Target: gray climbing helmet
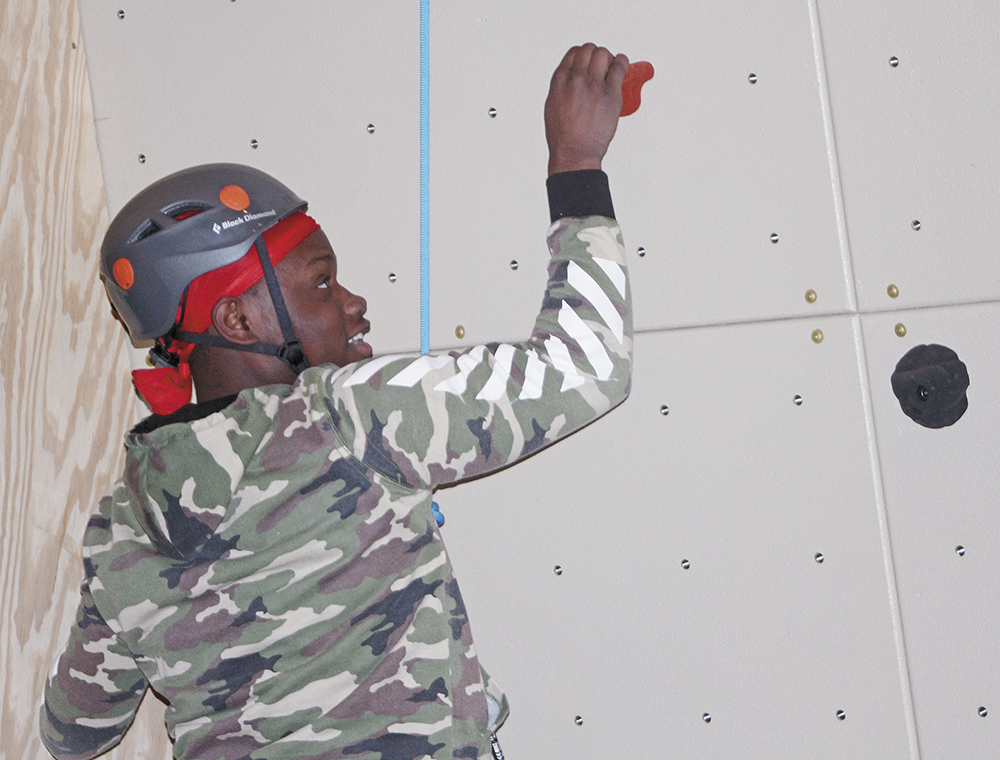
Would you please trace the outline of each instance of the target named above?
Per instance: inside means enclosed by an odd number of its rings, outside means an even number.
[[[242,258],[263,232],[290,214],[307,207],[306,202],[268,174],[248,166],[221,163],[202,165],[179,171],[152,184],[129,201],[115,217],[106,233],[101,250],[100,271],[112,304],[124,322],[133,342],[158,338],[171,332],[183,293],[194,278]]]

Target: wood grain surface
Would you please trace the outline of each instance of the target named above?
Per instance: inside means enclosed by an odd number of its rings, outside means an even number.
[[[71,0],[4,0],[0,5],[0,354],[0,423],[4,436],[0,474],[0,759],[21,760],[50,757],[38,738],[37,713],[45,677],[52,666],[75,611],[82,572],[80,545],[86,518],[117,476],[123,461],[122,435],[134,418],[124,333],[111,318],[108,303],[97,276],[98,254],[107,219],[88,82],[76,3]],[[106,758],[170,758],[161,703],[149,697],[126,740]]]

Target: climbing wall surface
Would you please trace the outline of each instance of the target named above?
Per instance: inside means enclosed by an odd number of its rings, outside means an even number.
[[[509,692],[514,713],[500,735],[510,758],[579,757],[949,758],[994,756],[1000,746],[1000,672],[988,640],[997,620],[997,519],[993,509],[1000,367],[990,343],[1000,292],[993,242],[999,149],[988,130],[1000,114],[992,69],[1000,12],[986,3],[840,3],[824,0],[667,4],[655,1],[545,3],[432,0],[430,18],[431,344],[438,348],[526,336],[545,282],[545,149],[541,113],[549,76],[567,46],[590,39],[655,64],[638,113],[623,120],[607,161],[633,279],[638,335],[632,397],[621,409],[552,449],[495,476],[438,492],[448,539],[484,664]],[[178,168],[209,161],[242,161],[274,173],[305,197],[338,251],[342,280],[367,298],[378,352],[419,348],[419,4],[380,0],[270,4],[252,0],[151,3],[79,0],[109,214],[145,185]],[[41,676],[71,609],[83,520],[116,468],[116,439],[132,415],[123,357],[90,278],[104,224],[92,147],[77,151],[91,133],[73,9],[57,3],[3,5],[5,84],[3,178],[8,200],[45,188],[54,216],[8,202],[1,232],[28,253],[21,274],[5,272],[4,311],[37,332],[69,313],[75,364],[52,373],[3,341],[8,441],[2,563],[4,624],[2,755],[44,757],[31,732]],[[925,428],[904,415],[891,380],[901,357],[923,343],[949,346],[968,369],[968,411],[950,427]],[[61,213],[86,266],[48,300],[32,300],[50,248],[32,241],[37,231],[60,230]],[[903,402],[920,410],[949,397],[934,367],[896,376]],[[120,757],[167,757],[153,700]],[[38,120],[49,111],[9,106],[29,89],[76,107],[65,130]],[[65,169],[19,175],[10,151],[60,163]],[[16,395],[27,385],[46,388],[46,411]],[[54,555],[60,562],[27,574],[28,556]],[[31,78],[16,68],[58,50]],[[86,362],[99,349],[119,359],[96,368]],[[34,688],[30,703],[13,699],[14,683]],[[33,491],[18,472],[30,455]]]

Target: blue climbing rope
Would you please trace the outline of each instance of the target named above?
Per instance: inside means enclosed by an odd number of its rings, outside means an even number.
[[[420,319],[421,353],[429,353],[429,111],[429,0],[421,0],[420,11]]]

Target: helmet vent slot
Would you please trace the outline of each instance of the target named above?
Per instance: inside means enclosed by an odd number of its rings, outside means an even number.
[[[142,240],[162,230],[177,221],[181,221],[211,208],[211,206],[205,203],[189,201],[183,201],[164,208],[161,212],[152,214],[152,218],[147,218],[136,230],[128,240],[129,244]]]
[[[201,202],[189,201],[183,201],[167,207],[163,209],[163,214],[176,220],[181,220],[210,209],[210,205]]]
[[[151,220],[146,220],[132,235],[128,240],[128,245],[146,238],[161,230],[161,227]]]

